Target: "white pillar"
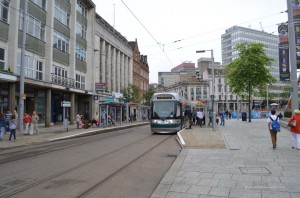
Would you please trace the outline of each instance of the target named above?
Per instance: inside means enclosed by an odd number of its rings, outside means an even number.
[[[106,81],[106,74],[105,76],[106,70],[106,47],[105,40],[102,40],[100,41],[101,45],[101,70],[100,68],[101,74],[101,78],[100,76],[101,83],[105,83]]]

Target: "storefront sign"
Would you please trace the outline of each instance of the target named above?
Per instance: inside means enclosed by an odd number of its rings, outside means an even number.
[[[95,91],[105,91],[106,89],[106,84],[104,83],[95,83]]]

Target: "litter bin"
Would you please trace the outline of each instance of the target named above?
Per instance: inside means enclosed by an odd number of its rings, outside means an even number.
[[[246,112],[242,112],[241,118],[242,116],[242,121],[247,121],[247,113]]]

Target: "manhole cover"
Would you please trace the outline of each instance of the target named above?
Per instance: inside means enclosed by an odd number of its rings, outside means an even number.
[[[239,167],[240,171],[244,174],[271,174],[271,173],[267,168],[263,167]]]

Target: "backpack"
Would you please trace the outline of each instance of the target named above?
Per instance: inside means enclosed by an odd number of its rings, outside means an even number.
[[[275,132],[280,132],[280,125],[278,121],[278,117],[277,116],[276,120],[274,120],[270,117],[272,116],[268,117],[270,118],[272,122],[271,123],[272,131]]]
[[[16,129],[17,124],[15,122],[11,121],[9,125],[9,129],[12,130],[12,129]]]

